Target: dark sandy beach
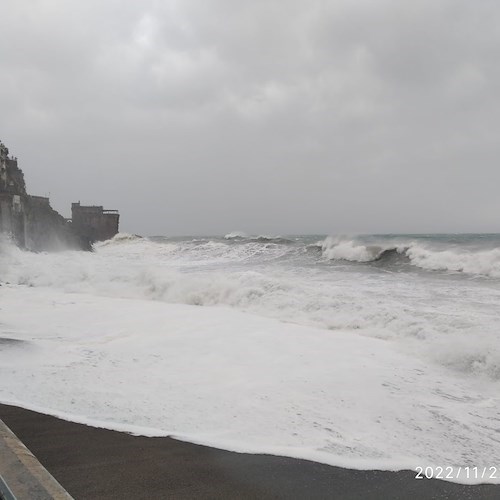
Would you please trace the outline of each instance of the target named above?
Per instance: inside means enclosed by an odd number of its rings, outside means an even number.
[[[234,453],[178,441],[170,438],[150,438],[133,436],[123,433],[88,427],[12,406],[0,405],[0,417],[75,499],[148,499],[159,498],[266,499],[277,498],[340,499],[496,499],[500,497],[500,486],[487,485],[469,486],[434,480],[416,480],[412,471],[393,472],[348,470],[307,461],[281,457]]]

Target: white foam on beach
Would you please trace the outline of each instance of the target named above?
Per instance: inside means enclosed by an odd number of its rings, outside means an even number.
[[[358,268],[275,265],[284,252],[294,255],[288,244],[248,241],[223,243],[207,240],[156,243],[129,234],[98,245],[95,252],[27,253],[3,243],[0,249],[0,337],[24,341],[0,344],[0,400],[82,423],[145,435],[171,435],[181,439],[242,452],[279,454],[353,468],[401,469],[422,466],[490,466],[499,462],[500,349],[497,342],[500,292],[495,282],[445,279],[430,275],[377,272]],[[460,482],[482,482],[462,476]]]
[[[170,435],[186,440],[239,451],[273,453],[305,458],[347,467],[393,469],[432,465],[488,465],[500,461],[500,448],[495,437],[498,427],[498,386],[429,365],[397,349],[392,343],[340,331],[334,332],[288,324],[224,308],[203,308],[138,300],[99,297],[5,285],[0,290],[2,309],[2,337],[16,338],[28,343],[0,349],[0,400],[106,428],[149,435]],[[18,314],[22,304],[29,304],[29,314]]]

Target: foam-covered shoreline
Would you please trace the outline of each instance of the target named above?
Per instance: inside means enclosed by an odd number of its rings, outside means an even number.
[[[190,499],[195,497],[228,499],[315,498],[369,498],[375,500],[384,500],[388,498],[470,498],[492,500],[498,496],[499,485],[464,485],[441,480],[416,480],[414,471],[401,471],[355,470],[329,466],[310,461],[270,455],[234,453],[162,437],[142,437],[77,424],[16,407],[0,405],[0,415],[23,441],[42,461],[75,498],[91,496],[95,498],[159,498],[170,497]],[[52,438],[64,434],[64,440]]]
[[[201,308],[139,300],[96,297],[5,285],[1,289],[3,312],[2,335],[24,341],[0,350],[0,400],[92,425],[149,435],[166,434],[197,443],[243,452],[279,454],[351,468],[392,470],[466,462],[477,467],[499,461],[498,450],[490,438],[498,401],[496,387],[419,361],[384,341],[344,332],[330,332],[288,324],[223,308]],[[30,315],[21,317],[14,309],[21,299],[30,303]]]
[[[500,459],[495,442],[500,374],[500,348],[497,341],[500,289],[495,278],[411,271],[390,253],[372,265],[328,260],[311,237],[255,237],[166,239],[122,235],[96,246],[94,253],[62,252],[57,254],[24,252],[8,244],[0,244],[1,314],[0,339],[0,400],[95,425],[147,434],[163,433],[207,445],[241,451],[274,453],[352,468],[414,468],[420,466],[486,466]],[[496,239],[469,238],[460,248],[462,253],[493,252]],[[458,245],[453,238],[430,240],[435,252]]]

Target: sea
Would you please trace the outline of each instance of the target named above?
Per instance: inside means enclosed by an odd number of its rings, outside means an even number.
[[[500,234],[360,235],[249,235],[235,231],[224,236],[146,237],[124,234],[94,245],[94,252],[63,251],[45,254],[20,250],[6,239],[0,241],[0,402],[36,410],[76,422],[148,436],[165,436],[235,451],[296,457],[349,468],[387,470],[450,467],[455,471],[450,479],[461,482],[500,482]],[[464,471],[468,467],[486,471],[481,478]]]

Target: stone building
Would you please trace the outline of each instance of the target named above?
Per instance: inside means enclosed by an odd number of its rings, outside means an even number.
[[[31,250],[52,250],[73,248],[78,249],[91,249],[92,242],[111,238],[118,232],[119,215],[117,210],[105,210],[101,207],[82,207],[79,202],[72,205],[73,221],[68,221],[50,206],[50,198],[29,195],[26,190],[23,172],[18,166],[17,159],[9,155],[9,149],[0,141],[0,233],[6,234],[10,238],[19,246]]]
[[[78,234],[92,242],[106,240],[111,238],[117,234],[119,229],[119,214],[118,210],[112,210],[104,209],[103,206],[83,206],[79,203],[72,203],[72,216],[71,223],[74,231]]]

